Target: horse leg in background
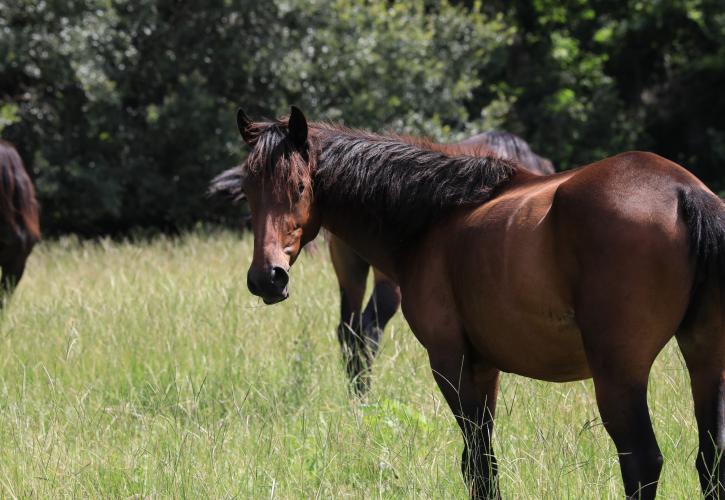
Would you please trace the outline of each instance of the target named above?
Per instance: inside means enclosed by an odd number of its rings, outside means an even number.
[[[367,351],[362,333],[361,320],[361,311],[370,265],[342,241],[332,235],[329,240],[330,254],[340,289],[341,304],[341,320],[337,329],[338,336],[347,373],[354,391],[361,396],[369,389],[369,375],[367,357]]]
[[[362,315],[362,334],[365,342],[368,368],[370,368],[379,348],[385,326],[398,309],[401,299],[400,290],[397,284],[378,269],[373,268],[374,276],[374,289]]]
[[[723,464],[725,447],[725,330],[719,307],[714,304],[703,304],[696,313],[697,317],[677,335],[677,340],[684,357],[690,376],[698,428],[699,446],[696,461],[696,465],[704,498],[709,499],[725,498],[725,468]],[[719,293],[711,294],[719,301]]]
[[[13,293],[23,275],[27,257],[27,253],[23,252],[18,255],[14,256],[8,260],[2,263],[2,276],[0,279],[0,307],[5,305],[5,303]]]

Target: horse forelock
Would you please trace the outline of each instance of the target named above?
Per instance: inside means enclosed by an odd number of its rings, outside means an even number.
[[[259,178],[263,183],[271,182],[272,188],[277,195],[285,197],[291,202],[298,194],[301,186],[311,187],[315,162],[314,157],[310,152],[310,140],[304,151],[293,145],[287,134],[287,118],[270,122],[257,122],[250,125],[247,130],[252,138],[253,148],[243,167],[242,176],[242,181],[251,177]]]

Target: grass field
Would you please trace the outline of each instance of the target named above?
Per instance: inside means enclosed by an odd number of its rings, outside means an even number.
[[[458,466],[462,440],[429,372],[426,357],[399,314],[389,326],[374,373],[372,393],[364,404],[348,397],[335,334],[338,301],[335,279],[325,251],[304,255],[291,272],[291,299],[268,308],[246,291],[246,270],[250,260],[251,238],[240,239],[230,233],[198,234],[175,239],[157,239],[149,243],[80,243],[72,239],[42,243],[31,256],[26,276],[0,322],[0,495],[4,497],[419,498],[466,498]],[[500,466],[502,493],[507,498],[615,498],[623,495],[615,451],[598,418],[591,383],[547,384],[504,374],[499,403],[495,444]],[[656,363],[649,394],[655,429],[666,461],[660,488],[661,498],[695,498],[699,495],[694,465],[696,435],[686,372],[676,347],[671,343]]]

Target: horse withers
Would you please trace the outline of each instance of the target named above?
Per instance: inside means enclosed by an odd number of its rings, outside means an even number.
[[[253,122],[238,112],[238,129],[252,150],[239,182],[249,201],[254,231],[254,253],[247,277],[249,290],[269,305],[287,299],[290,288],[289,271],[303,246],[325,227],[400,285],[403,313],[417,339],[426,348],[434,378],[464,434],[462,470],[472,498],[499,497],[497,466],[491,443],[500,371],[548,381],[568,381],[592,378],[602,421],[617,448],[625,493],[630,498],[654,498],[663,461],[651,424],[646,395],[651,366],[659,352],[674,335],[690,374],[699,438],[696,466],[705,498],[725,497],[725,332],[723,299],[725,287],[725,204],[683,167],[651,153],[629,152],[553,176],[533,176],[514,163],[496,157],[453,155],[403,141],[399,137],[374,134],[323,123],[308,123],[299,109],[293,107],[290,116],[270,122]]]
[[[359,396],[365,394],[370,386],[370,372],[381,341],[384,329],[399,307],[401,298],[398,284],[379,269],[373,267],[373,289],[364,310],[362,306],[371,265],[340,238],[328,232],[327,237],[330,254],[340,291],[340,321],[337,328],[338,339],[341,347],[346,370],[352,387]],[[401,137],[402,140],[451,154],[463,154],[475,156],[491,155],[515,161],[531,172],[541,175],[554,174],[552,162],[534,153],[528,143],[514,134],[504,131],[490,131],[475,135],[457,143],[447,144],[438,144],[410,137]]]
[[[0,292],[3,301],[13,292],[23,275],[27,258],[40,237],[38,208],[33,185],[26,171],[21,158],[14,146],[9,142],[0,140],[0,266],[2,270],[2,276],[0,280]]]

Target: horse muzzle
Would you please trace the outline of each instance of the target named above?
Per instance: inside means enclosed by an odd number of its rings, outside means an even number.
[[[268,305],[274,304],[282,301],[288,298],[289,294],[288,290],[289,276],[287,270],[279,266],[271,266],[266,268],[250,268],[247,277],[247,285],[250,292],[255,295],[261,297],[264,303]]]

